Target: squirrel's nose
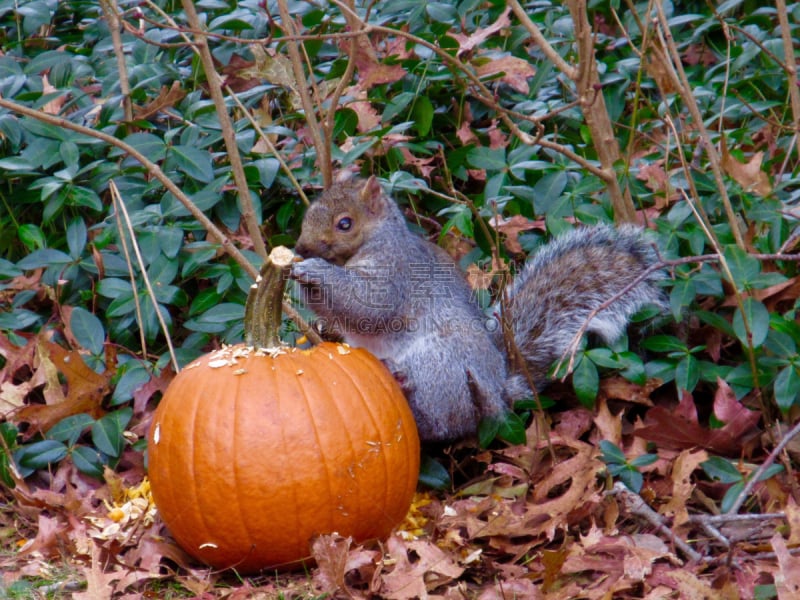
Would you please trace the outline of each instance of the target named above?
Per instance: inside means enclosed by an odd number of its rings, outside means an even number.
[[[293,250],[299,255],[304,258],[319,257],[326,256],[326,252],[330,250],[330,245],[321,241],[318,241],[312,245],[303,242],[302,237],[298,240]]]

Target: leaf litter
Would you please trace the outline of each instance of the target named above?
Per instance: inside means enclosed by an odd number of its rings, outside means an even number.
[[[659,396],[656,385],[640,386],[612,379],[605,381],[595,412],[577,406],[531,419],[527,444],[479,450],[465,443],[433,455],[453,474],[454,486],[450,490],[418,492],[407,519],[389,539],[360,544],[336,534],[323,535],[310,542],[316,564],[299,573],[268,573],[242,580],[231,572],[215,572],[192,561],[171,539],[152,502],[141,452],[127,446],[115,471],[107,469],[102,481],[80,473],[69,458],[5,489],[0,516],[2,586],[22,580],[48,581],[41,588],[78,599],[135,598],[162,585],[177,585],[181,596],[201,598],[309,598],[322,593],[339,598],[534,598],[755,598],[758,586],[773,585],[780,599],[795,597],[800,585],[795,550],[800,542],[800,511],[791,498],[793,479],[781,473],[755,484],[744,515],[720,515],[718,505],[729,486],[710,478],[702,468],[711,455],[726,456],[744,476],[755,470],[746,460],[763,459],[765,438],[757,428],[760,413],[744,406],[720,380],[710,411],[719,425],[710,430],[693,395],[685,393],[677,404]],[[0,396],[9,408],[6,418],[24,428],[26,435],[46,431],[64,416],[85,412],[99,417],[111,388],[111,373],[97,374],[79,356],[38,335],[18,348],[0,336],[0,351],[7,361],[0,373]],[[657,461],[641,469],[645,483],[638,494],[612,481],[598,449],[601,439],[617,444],[629,461],[656,448]],[[135,415],[126,432],[135,440],[146,433],[155,399],[173,374],[167,369],[134,392]]]

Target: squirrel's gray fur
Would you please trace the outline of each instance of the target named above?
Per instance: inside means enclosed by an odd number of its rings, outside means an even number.
[[[513,400],[531,395],[522,373],[510,373],[499,322],[481,312],[465,279],[448,253],[410,231],[397,205],[383,192],[376,178],[334,184],[308,209],[295,250],[306,259],[292,266],[292,277],[301,284],[305,300],[329,330],[339,334],[351,345],[364,347],[384,361],[403,387],[416,419],[422,441],[446,441],[475,434],[480,419],[501,417]],[[546,383],[549,366],[563,354],[590,312],[634,282],[656,259],[638,228],[601,226],[575,230],[548,243],[527,263],[507,290],[506,319],[537,388]],[[630,316],[649,302],[664,306],[663,295],[654,282],[664,274],[655,271],[594,317],[587,329],[612,342],[622,334]]]

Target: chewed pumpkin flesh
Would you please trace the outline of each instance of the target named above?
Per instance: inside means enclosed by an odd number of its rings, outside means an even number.
[[[203,357],[179,373],[169,387],[154,415],[149,447],[149,470],[155,502],[172,535],[186,551],[214,567],[234,567],[243,572],[269,567],[286,566],[308,557],[309,541],[318,534],[337,532],[361,540],[384,537],[405,517],[416,486],[419,466],[419,442],[414,421],[404,396],[384,366],[368,352],[325,342],[308,351],[290,350],[273,357],[239,345]]]

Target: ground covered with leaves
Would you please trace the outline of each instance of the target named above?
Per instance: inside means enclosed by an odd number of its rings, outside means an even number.
[[[712,7],[704,2],[461,1],[455,2],[159,1],[0,1],[0,554],[0,598],[565,598],[800,598],[797,416],[800,412],[797,244],[800,96],[796,73],[799,5],[733,0]],[[197,565],[173,543],[153,504],[147,479],[146,440],[154,410],[175,372],[203,353],[241,341],[245,298],[269,247],[294,244],[308,199],[332,181],[335,171],[376,175],[402,207],[414,229],[444,247],[460,262],[483,307],[500,294],[506,277],[552,236],[578,224],[638,222],[657,248],[670,311],[634,322],[628,337],[608,347],[579,340],[556,374],[570,374],[516,409],[526,432],[512,443],[488,439],[426,449],[420,490],[405,521],[389,539],[360,544],[330,533],[313,541],[305,570],[242,576]],[[284,339],[297,343],[312,316],[289,293],[285,303]]]

